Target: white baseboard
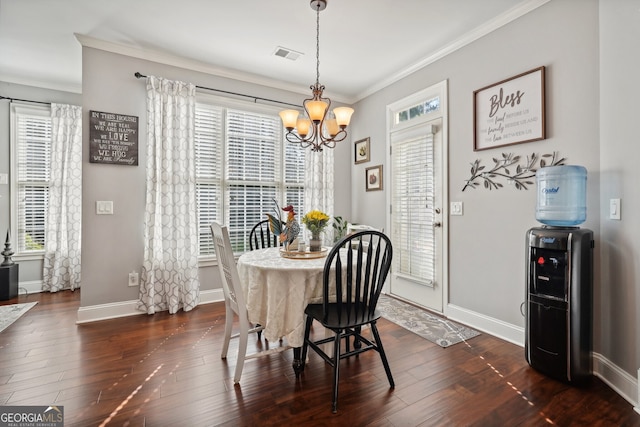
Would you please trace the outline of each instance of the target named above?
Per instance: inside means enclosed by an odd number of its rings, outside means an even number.
[[[81,324],[110,319],[145,314],[147,313],[136,310],[137,300],[131,300],[112,303],[81,307],[78,310],[76,324]],[[203,304],[222,301],[224,300],[222,289],[200,291],[200,304]]]
[[[635,411],[640,413],[640,368],[636,379],[631,375],[600,354],[592,352],[593,374],[599,378],[618,394],[634,406]],[[446,312],[447,318],[515,344],[524,347],[525,339],[524,329],[507,323],[460,307],[455,305],[449,304]]]
[[[637,399],[636,404],[634,408],[636,412],[640,413],[640,369],[639,367],[637,374],[637,384],[638,388],[637,393]]]
[[[20,294],[33,294],[42,292],[42,283],[41,279],[36,281],[20,281],[18,287],[19,285],[18,292]]]
[[[82,307],[78,308],[76,324],[90,323],[96,321],[104,320],[122,317],[126,317],[145,313],[136,309],[137,300],[129,300],[131,301],[126,301]]]
[[[87,323],[96,321],[129,316],[142,314],[146,314],[136,309],[137,300],[124,301],[113,303],[82,307],[79,308],[77,316],[77,324]],[[34,294],[42,292],[42,280],[36,281],[23,281],[19,282],[19,294]],[[224,300],[222,289],[200,291],[200,304],[222,301]]]
[[[606,358],[600,354],[594,352],[592,355],[594,375],[598,377],[617,393],[634,406],[637,412],[640,404],[638,393],[639,388],[638,379],[623,370]]]
[[[470,326],[470,327],[497,337],[514,344],[524,347],[524,329],[488,316],[451,304],[447,305],[446,315],[448,319]]]

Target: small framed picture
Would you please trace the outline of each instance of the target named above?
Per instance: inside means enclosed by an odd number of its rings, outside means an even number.
[[[356,141],[354,146],[355,154],[354,159],[355,157],[355,164],[367,162],[370,160],[370,141],[369,137]]]
[[[382,165],[366,168],[366,191],[377,191],[383,189],[383,178]]]

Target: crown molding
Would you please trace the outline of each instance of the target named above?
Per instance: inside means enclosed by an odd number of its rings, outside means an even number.
[[[308,95],[309,89],[307,86],[296,85],[276,79],[271,79],[258,75],[228,68],[220,67],[198,61],[177,56],[120,44],[106,41],[77,33],[73,34],[82,46],[145,60],[155,62],[199,72],[244,82],[292,92],[304,95]],[[341,102],[345,102],[343,97],[338,96],[334,99]],[[145,74],[144,70],[139,71]]]
[[[357,102],[394,83],[464,47],[492,32],[536,9],[551,1],[552,0],[530,0],[530,1],[517,5],[490,21],[468,32],[448,45],[410,66],[369,87],[368,89],[358,94],[352,102]]]
[[[46,89],[67,92],[78,94],[82,93],[82,85],[65,84],[48,81],[42,81],[33,79],[13,76],[3,75],[0,74],[0,81],[2,82],[21,85],[35,87],[41,89]]]

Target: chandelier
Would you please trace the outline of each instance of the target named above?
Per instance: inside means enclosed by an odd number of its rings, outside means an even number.
[[[313,97],[303,100],[303,111],[302,116],[298,110],[283,110],[279,114],[287,131],[286,136],[287,141],[300,144],[305,148],[310,147],[314,152],[322,151],[323,147],[334,148],[337,142],[344,140],[347,135],[346,128],[349,124],[353,109],[348,107],[338,107],[330,111],[331,99],[323,97],[324,86],[319,84],[319,17],[320,11],[324,10],[327,4],[326,0],[310,0],[310,7],[316,10],[316,22],[317,26],[316,37],[316,83],[310,87]]]

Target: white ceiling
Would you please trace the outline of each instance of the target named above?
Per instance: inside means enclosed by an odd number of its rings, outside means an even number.
[[[0,0],[0,81],[80,92],[82,75],[81,44],[191,68],[305,93],[316,78],[316,13],[305,0]],[[325,94],[346,102],[354,102],[549,1],[540,0],[329,0],[327,8],[320,13],[320,82],[327,87]],[[273,56],[278,45],[304,54],[296,61]]]

